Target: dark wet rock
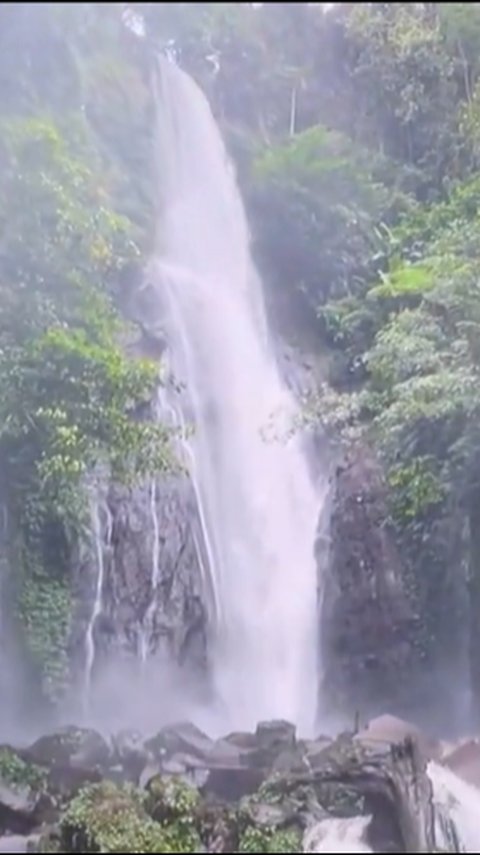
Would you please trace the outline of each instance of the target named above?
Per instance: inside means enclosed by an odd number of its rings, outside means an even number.
[[[154,737],[145,744],[145,748],[157,759],[161,761],[170,757],[175,754],[185,754],[204,759],[208,757],[214,745],[213,741],[194,725],[188,722],[183,722],[176,725],[164,728]]]
[[[235,802],[246,796],[250,795],[256,791],[265,779],[265,772],[261,769],[241,767],[227,767],[223,768],[216,766],[211,768],[206,782],[201,791],[206,794],[228,802]]]
[[[99,783],[105,775],[112,778],[112,770],[102,770],[99,768],[88,769],[65,764],[61,765],[55,765],[49,770],[46,784],[48,792],[52,794],[58,803],[64,803],[75,796],[82,788],[89,784]],[[125,776],[122,773],[119,777],[124,780]]]
[[[412,723],[391,715],[383,715],[371,720],[366,728],[358,733],[354,738],[366,744],[385,743],[394,743],[401,742],[408,738],[415,740],[419,747],[423,757],[439,760],[441,756],[442,749],[439,741],[424,734],[417,726]]]
[[[286,721],[278,720],[274,721],[260,722],[257,727],[255,737],[257,745],[261,748],[273,752],[286,747],[289,748],[294,747],[296,743],[296,729],[294,725]]]
[[[205,611],[202,598],[201,575],[194,539],[196,516],[193,490],[187,478],[179,477],[164,478],[157,484],[155,510],[157,520],[160,576],[150,632],[150,655],[162,645],[162,649],[168,648],[169,661],[202,670],[206,661]],[[113,521],[112,559],[107,576],[106,586],[110,594],[107,598],[105,613],[109,620],[111,631],[98,640],[104,657],[119,650],[124,653],[137,654],[140,641],[139,629],[151,602],[152,557],[155,528],[152,516],[151,483],[142,487],[127,489],[114,484],[110,490],[109,503]]]
[[[114,752],[114,758],[124,772],[126,778],[134,783],[138,783],[142,773],[149,761],[149,752],[143,743],[143,739],[141,735],[138,731],[130,730],[124,730],[114,736],[112,740]]]
[[[212,746],[208,755],[208,762],[210,766],[225,768],[238,768],[242,766],[246,763],[246,759],[250,753],[223,739],[218,739]]]
[[[159,650],[174,668],[180,666],[184,677],[187,670],[191,682],[206,670],[206,610],[196,543],[202,542],[193,486],[184,474],[161,477],[155,485],[155,501],[152,505],[152,481],[131,488],[115,483],[105,476],[100,521],[103,546],[104,573],[103,610],[95,625],[96,671],[109,675],[118,672],[118,666],[127,670],[137,662],[140,649],[146,644],[150,660]],[[92,611],[98,569],[96,548],[91,537],[81,544],[71,561],[73,611],[70,656],[73,674],[78,683],[84,666],[84,639]],[[103,691],[109,694],[108,702],[129,709],[122,719],[120,708],[118,723],[138,722],[150,730],[154,725],[149,716],[149,709],[139,710],[134,700],[119,695],[118,685],[113,679],[113,686],[103,680]],[[156,534],[160,575],[156,591],[152,593],[152,562]],[[145,621],[148,613],[149,627],[145,637]]]
[[[378,714],[388,703],[400,708],[408,703],[414,679],[421,667],[424,633],[420,616],[420,606],[415,596],[415,587],[398,548],[396,533],[391,522],[388,492],[381,469],[367,448],[360,447],[337,469],[332,499],[329,560],[329,571],[325,576],[324,600],[322,612],[322,630],[324,657],[327,667],[325,680],[329,688],[329,704],[333,712],[350,710],[352,723],[356,709],[366,716]]]
[[[303,763],[310,771],[314,771],[322,765],[325,750],[331,745],[332,739],[325,737],[321,737],[315,741],[310,741],[303,743],[304,747]]]
[[[202,787],[208,779],[209,773],[206,762],[190,755],[182,754],[177,754],[162,764],[161,771],[162,775],[167,776],[178,776],[188,785],[198,788]]]
[[[49,821],[56,813],[54,804],[50,796],[46,793],[26,785],[8,783],[0,778],[0,834],[11,833],[17,835],[27,835],[36,827],[44,821]]]
[[[112,757],[110,748],[103,737],[95,731],[72,726],[68,726],[50,735],[42,737],[25,751],[25,756],[31,762],[48,767],[63,767],[67,766],[81,768],[107,768]]]
[[[272,721],[258,724],[254,739],[249,748],[239,749],[239,761],[242,765],[263,770],[266,776],[271,771],[276,772],[301,771],[307,768],[305,761],[305,747],[303,743],[296,740],[295,728],[290,723],[279,721]],[[233,747],[229,742],[229,748]]]

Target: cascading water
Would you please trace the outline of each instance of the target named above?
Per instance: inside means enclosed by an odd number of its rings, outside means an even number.
[[[204,95],[190,77],[167,61],[161,66],[159,157],[163,210],[159,232],[157,285],[164,298],[164,316],[174,375],[185,383],[195,431],[189,445],[194,464],[192,472],[209,558],[210,580],[217,606],[210,630],[210,658],[215,694],[219,708],[218,726],[252,727],[259,719],[288,718],[307,734],[313,728],[318,689],[317,576],[313,550],[320,500],[312,482],[299,436],[282,443],[265,437],[265,429],[272,423],[281,430],[280,418],[290,425],[297,407],[283,383],[267,332],[261,286],[250,256],[248,231],[242,203],[220,133]]]
[[[96,566],[97,572],[95,590],[95,594],[92,611],[85,638],[86,657],[85,668],[84,695],[84,708],[88,711],[93,668],[95,657],[95,647],[94,632],[96,621],[102,611],[103,588],[105,573],[104,546],[111,544],[113,522],[110,510],[106,502],[101,502],[96,495],[91,502],[91,509],[92,529],[95,548]],[[102,509],[105,517],[106,530],[105,541],[103,536],[101,515]]]
[[[468,784],[462,780],[447,767],[430,762],[428,772],[433,785],[434,803],[437,817],[436,832],[438,851],[450,851],[470,853],[480,852],[480,790]]]
[[[306,831],[303,841],[303,852],[308,853],[369,853],[373,851],[365,842],[365,836],[372,817],[359,816],[351,818],[334,818],[323,820]]]
[[[157,591],[160,574],[160,538],[158,517],[157,510],[157,487],[155,477],[152,481],[150,489],[150,509],[152,521],[152,563],[151,586],[151,599],[144,618],[140,639],[139,647],[140,659],[142,663],[146,662],[149,652],[151,639],[153,618],[155,613]]]

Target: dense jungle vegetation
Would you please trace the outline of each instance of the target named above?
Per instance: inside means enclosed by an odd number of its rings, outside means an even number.
[[[249,212],[255,252],[276,312],[289,318],[293,333],[328,355],[328,371],[306,415],[325,424],[337,441],[368,443],[382,461],[391,490],[393,519],[412,548],[428,551],[430,533],[439,520],[457,518],[474,527],[480,487],[480,176],[480,5],[459,3],[265,4],[229,3],[118,4],[2,4],[0,11],[0,458],[2,499],[15,523],[18,570],[18,607],[38,673],[53,696],[61,689],[69,621],[68,553],[82,528],[81,486],[97,466],[109,466],[119,480],[172,465],[166,432],[138,415],[157,383],[158,365],[131,354],[127,297],[152,249],[154,228],[152,137],[155,106],[151,84],[156,50],[169,50],[206,90],[232,153]]]

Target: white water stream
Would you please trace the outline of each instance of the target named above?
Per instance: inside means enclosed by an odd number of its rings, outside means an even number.
[[[434,800],[437,816],[436,838],[438,850],[472,853],[478,853],[480,849],[480,790],[464,781],[449,769],[444,766],[431,762],[428,769],[429,776],[433,784]],[[453,843],[446,823],[441,821],[445,818],[453,822],[460,847],[448,848]]]
[[[218,727],[252,728],[260,719],[285,718],[295,722],[303,734],[312,732],[319,684],[316,567],[313,553],[315,533],[321,501],[312,483],[299,437],[281,443],[265,433],[281,433],[295,415],[296,403],[283,383],[268,336],[260,282],[251,259],[247,225],[240,195],[219,131],[203,93],[186,74],[165,61],[161,68],[159,172],[162,176],[163,215],[160,222],[156,281],[162,297],[173,372],[187,386],[186,419],[194,421],[195,433],[188,443],[193,464],[191,468],[209,560],[208,571],[216,605],[209,650],[217,705]]]
[[[148,657],[150,646],[153,620],[156,608],[156,600],[158,584],[160,576],[160,541],[159,524],[157,510],[157,487],[155,478],[153,478],[150,487],[149,505],[152,523],[152,561],[151,584],[151,599],[145,615],[139,641],[139,645],[140,661],[144,664]]]
[[[102,611],[103,603],[103,587],[105,575],[105,568],[104,551],[105,545],[110,546],[112,533],[112,526],[113,522],[110,510],[106,502],[100,502],[98,495],[91,500],[91,517],[96,559],[96,571],[97,571],[94,600],[91,615],[86,632],[85,643],[86,653],[85,674],[84,693],[83,698],[86,712],[90,701],[90,696],[93,668],[95,657],[95,646],[94,631],[96,622]],[[103,510],[105,516],[106,528],[105,539],[103,535],[101,515]]]
[[[365,836],[372,817],[357,816],[349,819],[339,818],[324,819],[306,831],[303,840],[303,852],[308,853],[369,853],[373,851],[365,842]]]

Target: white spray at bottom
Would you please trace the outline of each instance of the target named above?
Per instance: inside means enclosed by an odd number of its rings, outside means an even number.
[[[448,768],[431,762],[428,768],[428,773],[433,785],[436,825],[437,847],[449,851],[471,853],[480,852],[480,790],[464,781]],[[453,823],[458,840],[459,848],[451,849],[452,841],[449,836],[448,819]]]
[[[369,853],[373,851],[365,842],[365,836],[371,820],[371,816],[360,816],[346,819],[340,818],[330,818],[317,823],[306,831],[303,841],[303,852],[308,853]]]

